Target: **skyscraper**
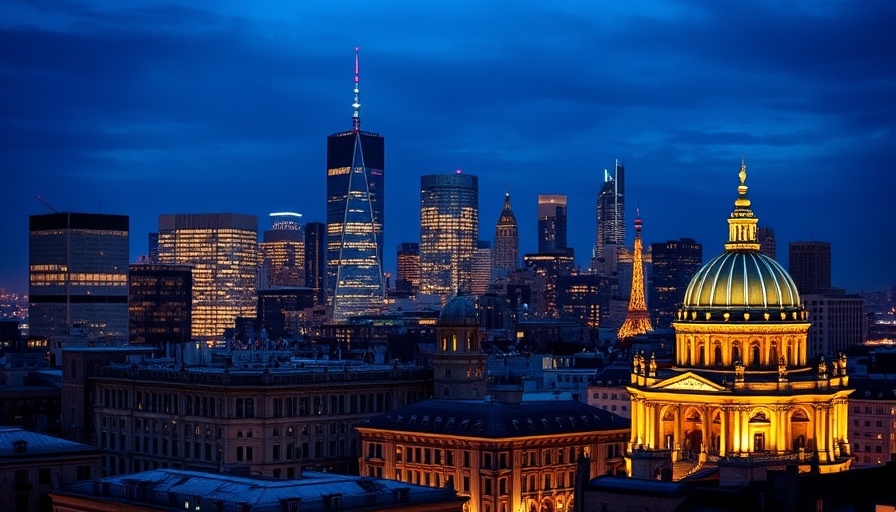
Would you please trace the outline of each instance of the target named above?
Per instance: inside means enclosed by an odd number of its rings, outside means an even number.
[[[827,242],[790,242],[789,247],[789,272],[801,294],[816,293],[822,293],[832,289],[831,271],[831,245]]]
[[[257,217],[230,213],[214,214],[167,214],[159,216],[159,263],[193,265],[192,338],[211,339],[220,338],[226,329],[234,328],[237,315],[254,317],[256,313],[256,278],[258,267]]]
[[[642,255],[642,242],[641,237],[642,221],[638,215],[634,223],[636,233],[634,243],[631,292],[627,317],[618,332],[618,338],[622,340],[651,331],[652,327],[646,305]]]
[[[326,304],[326,292],[325,287],[327,262],[326,241],[326,224],[319,222],[310,222],[305,224],[304,235],[304,242],[305,246],[304,253],[305,259],[304,263],[305,271],[305,286],[315,289],[315,303],[321,305]]]
[[[354,315],[379,312],[382,306],[384,291],[382,263],[383,259],[384,189],[384,140],[379,134],[360,131],[360,117],[358,55],[356,47],[354,81],[353,130],[330,135],[327,139],[327,295],[331,303],[333,321],[342,322]]]
[[[489,284],[491,280],[492,258],[492,251],[490,242],[480,239],[477,243],[477,248],[473,256],[472,265],[472,279],[471,290],[474,295],[482,295],[487,293]]]
[[[757,235],[760,246],[760,252],[773,259],[776,259],[776,243],[775,232],[773,228],[759,226]]]
[[[90,337],[126,339],[128,332],[128,290],[127,283],[129,252],[129,217],[122,215],[113,215],[64,212],[29,216],[29,310],[30,334],[38,336],[68,335],[72,327],[81,326]]]
[[[538,252],[543,253],[566,248],[567,244],[567,195],[538,195]]]
[[[149,264],[130,264],[129,283],[129,341],[163,348],[166,343],[185,343],[191,341],[192,279],[192,268],[188,265],[166,265],[149,263]]]
[[[403,291],[412,292],[416,291],[420,285],[420,251],[418,243],[404,242],[399,245],[397,252],[397,270],[396,289]]]
[[[499,217],[496,227],[493,258],[492,263],[494,277],[506,277],[519,267],[519,246],[518,225],[511,207],[509,189],[505,196],[504,206]]]
[[[422,293],[440,295],[444,298],[458,291],[470,293],[472,286],[472,258],[477,246],[478,234],[478,177],[458,171],[452,174],[424,175],[421,179],[421,235],[420,250],[421,282],[420,289]]]
[[[604,169],[604,182],[599,191],[597,199],[596,222],[596,239],[593,253],[592,270],[609,275],[616,269],[601,269],[601,262],[608,261],[616,262],[615,257],[605,255],[605,246],[611,246],[612,251],[625,246],[624,173],[624,167],[616,160],[614,175]]]
[[[669,328],[683,300],[685,291],[691,279],[702,266],[702,245],[689,238],[651,244],[653,269],[650,306],[651,313],[658,328]]]
[[[263,231],[263,240],[259,245],[264,279],[260,285],[267,290],[273,286],[304,286],[305,280],[305,272],[304,263],[305,255],[304,238],[300,221],[301,214],[289,212],[270,213],[271,229]]]

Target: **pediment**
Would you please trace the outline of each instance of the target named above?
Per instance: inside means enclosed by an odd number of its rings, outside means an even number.
[[[726,388],[696,374],[690,372],[656,383],[652,388],[656,390],[675,390],[688,391],[711,392],[727,392]]]

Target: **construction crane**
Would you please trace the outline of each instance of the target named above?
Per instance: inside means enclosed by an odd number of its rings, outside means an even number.
[[[54,208],[43,198],[39,195],[37,195],[37,198],[47,206],[52,212],[57,213],[61,213],[58,211]]]

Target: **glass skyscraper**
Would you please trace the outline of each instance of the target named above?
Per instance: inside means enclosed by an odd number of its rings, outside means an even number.
[[[301,223],[301,214],[289,212],[270,213],[271,229],[264,231],[262,241],[259,246],[262,260],[263,278],[260,285],[267,290],[273,286],[305,286],[305,270],[304,265],[305,253],[304,238]]]
[[[129,285],[129,341],[163,348],[166,343],[184,343],[191,341],[192,279],[192,268],[188,265],[165,265],[149,263],[149,264],[130,264]]]
[[[258,269],[257,217],[230,213],[215,214],[167,214],[159,216],[159,262],[166,264],[192,265],[193,269],[192,337],[202,339],[220,339],[226,329],[234,328],[236,316],[256,317],[256,280]]]
[[[353,130],[330,135],[327,139],[327,294],[334,322],[342,322],[355,315],[381,312],[384,296],[383,253],[384,197],[384,140],[379,134],[360,131],[359,71],[356,47],[354,81]]]
[[[421,177],[421,190],[420,293],[438,295],[444,298],[456,292],[470,293],[472,288],[472,259],[477,249],[478,231],[478,177],[458,172],[450,174],[426,175]]]
[[[126,339],[128,335],[128,300],[129,216],[64,212],[29,216],[29,318],[31,335],[43,337],[58,335],[68,335],[73,327],[79,327],[89,338],[111,338]]]
[[[652,262],[652,285],[648,303],[654,326],[661,329],[669,328],[684,298],[685,291],[692,277],[699,271],[703,264],[702,245],[689,238],[656,243],[651,244]]]
[[[538,195],[538,253],[544,253],[567,248],[567,195]]]
[[[383,245],[384,139],[377,134],[358,131],[352,131],[330,135],[327,140],[327,251],[328,297],[331,301],[334,322],[341,322],[354,315],[379,312],[383,302],[384,288],[382,267]]]
[[[624,172],[624,167],[616,161],[614,173],[610,174],[606,169],[604,173],[604,182],[599,191],[597,199],[596,222],[596,234],[595,245],[592,256],[592,271],[606,275],[610,275],[617,270],[613,268],[602,268],[606,262],[615,267],[616,257],[605,253],[605,247],[611,246],[611,250],[615,251],[625,247]]]

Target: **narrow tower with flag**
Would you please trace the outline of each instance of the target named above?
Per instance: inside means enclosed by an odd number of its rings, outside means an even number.
[[[639,208],[634,222],[635,232],[631,292],[626,319],[618,332],[618,340],[624,340],[653,330],[647,308],[645,299],[642,254],[642,242],[641,238],[642,222],[640,218],[640,210]]]

